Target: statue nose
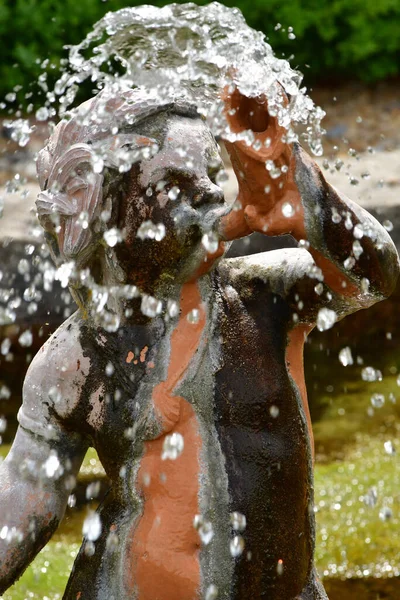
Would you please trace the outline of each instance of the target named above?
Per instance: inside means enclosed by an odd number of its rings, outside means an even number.
[[[210,181],[209,183],[203,186],[201,191],[195,195],[194,199],[195,205],[200,206],[210,204],[220,204],[224,203],[224,194],[222,189],[218,186]]]

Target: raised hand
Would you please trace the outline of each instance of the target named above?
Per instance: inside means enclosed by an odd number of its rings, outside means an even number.
[[[224,141],[239,184],[239,192],[236,208],[223,222],[223,234],[228,239],[234,239],[256,231],[273,235],[290,232],[302,222],[297,213],[302,211],[296,199],[297,189],[293,180],[292,145],[285,142],[286,130],[278,124],[277,118],[269,115],[266,97],[251,98],[245,97],[237,88],[231,93],[226,89],[223,95],[227,120],[231,130],[238,138],[234,141]],[[287,209],[285,216],[284,203],[291,201],[292,209]]]

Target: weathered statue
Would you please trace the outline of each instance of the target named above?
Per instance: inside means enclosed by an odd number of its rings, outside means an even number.
[[[312,436],[302,364],[304,339],[317,322],[322,330],[331,326],[335,320],[390,295],[398,274],[397,253],[386,231],[365,211],[335,191],[297,142],[288,145],[263,98],[247,99],[237,91],[225,96],[226,111],[233,131],[252,130],[257,143],[226,143],[239,184],[239,198],[233,207],[227,205],[214,177],[221,167],[217,144],[195,107],[178,101],[167,103],[136,89],[109,99],[103,92],[59,124],[37,162],[42,191],[37,201],[38,213],[57,265],[64,264],[79,310],[49,339],[32,362],[26,378],[18,432],[8,458],[1,467],[0,526],[17,527],[24,540],[0,541],[0,593],[12,584],[57,529],[87,447],[94,445],[112,484],[78,556],[64,596],[67,600],[178,600],[217,599],[320,600],[327,597],[313,567],[314,533],[312,458]],[[255,231],[271,235],[292,233],[300,247],[223,260],[229,241]],[[121,168],[127,155],[137,157],[128,171]]]

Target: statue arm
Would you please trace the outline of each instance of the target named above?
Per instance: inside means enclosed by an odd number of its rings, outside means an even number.
[[[366,307],[390,295],[395,287],[399,271],[399,262],[396,249],[386,230],[365,210],[342,195],[326,182],[319,168],[298,143],[282,144],[282,129],[267,119],[268,123],[265,132],[260,131],[262,123],[258,122],[255,137],[261,142],[261,150],[256,150],[242,141],[226,144],[239,182],[239,210],[229,214],[224,223],[224,233],[227,239],[233,239],[256,231],[271,235],[291,234],[299,241],[303,239],[321,274],[320,278],[330,289],[329,297],[333,296],[334,308],[338,307],[338,316]],[[314,301],[320,306],[323,298],[313,292],[302,299],[309,304]],[[265,141],[268,130],[272,143],[266,150]],[[272,169],[280,169],[280,176],[275,178],[271,176]],[[272,161],[273,165],[269,171],[266,167],[266,160]],[[252,126],[257,111],[253,111]]]
[[[0,594],[18,578],[52,535],[63,517],[69,495],[74,487],[77,474],[89,444],[87,437],[64,427],[65,420],[79,401],[79,394],[85,375],[82,351],[77,341],[78,329],[73,316],[45,343],[30,365],[23,385],[23,403],[18,414],[19,426],[13,445],[7,457],[0,467]],[[77,371],[76,364],[81,364],[81,369]]]
[[[74,486],[75,479],[87,448],[77,437],[71,439],[66,435],[56,441],[43,439],[20,426],[9,454],[0,467],[1,490],[0,495],[0,595],[13,584],[55,532],[64,514],[69,494]]]

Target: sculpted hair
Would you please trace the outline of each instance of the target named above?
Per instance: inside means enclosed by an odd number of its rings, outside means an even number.
[[[142,89],[122,91],[114,95],[103,91],[73,111],[70,119],[64,119],[57,125],[46,146],[38,155],[37,170],[41,190],[36,201],[37,212],[54,260],[57,265],[73,260],[80,266],[86,263],[100,239],[105,228],[100,219],[101,212],[104,208],[104,185],[107,178],[128,172],[133,164],[156,153],[163,143],[166,123],[169,115],[179,115],[194,118],[200,118],[195,105],[178,100],[164,100]],[[157,119],[163,112],[166,119]],[[152,119],[157,123],[157,127],[152,126]],[[152,137],[146,135],[147,130]]]

